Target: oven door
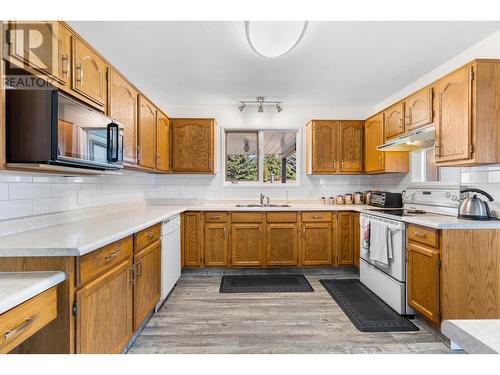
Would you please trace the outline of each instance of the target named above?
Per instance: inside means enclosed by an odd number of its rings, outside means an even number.
[[[406,252],[405,247],[406,239],[405,224],[399,221],[387,219],[375,216],[362,214],[360,222],[360,239],[361,243],[360,254],[361,259],[365,261],[381,271],[399,282],[406,282]],[[384,228],[390,228],[392,243],[393,257],[389,259],[388,266],[382,265],[379,263],[370,259],[370,253],[368,248],[363,247],[363,222],[366,218],[371,222],[378,222],[383,223]]]
[[[101,113],[91,109],[59,93],[58,101],[57,142],[57,161],[65,164],[78,165],[107,169],[117,169],[123,167],[123,128],[110,118]]]

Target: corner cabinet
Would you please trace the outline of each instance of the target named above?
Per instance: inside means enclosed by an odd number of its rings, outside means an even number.
[[[352,120],[341,121],[333,120],[313,120],[306,125],[306,173],[319,175],[326,174],[357,174],[363,172],[363,122]]]
[[[365,168],[365,173],[407,173],[409,170],[409,156],[408,152],[382,152],[377,150],[377,147],[384,144],[384,113],[381,112],[365,121],[364,134]]]
[[[175,173],[215,173],[215,155],[216,123],[214,119],[181,119],[177,118],[171,120],[171,125],[172,171]]]

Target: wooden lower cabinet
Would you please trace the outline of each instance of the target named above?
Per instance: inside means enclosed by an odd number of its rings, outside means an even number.
[[[354,214],[353,212],[353,232],[354,250],[353,252],[354,256],[353,263],[355,268],[359,269],[360,259],[361,238],[360,237],[360,216],[359,212],[355,212]]]
[[[338,237],[337,256],[336,261],[337,265],[346,266],[353,266],[354,264],[354,214],[353,212],[338,212]]]
[[[205,225],[204,242],[204,265],[208,267],[229,267],[229,244],[228,246],[229,231],[228,224],[224,223],[208,223]]]
[[[134,295],[134,330],[138,329],[159,300],[160,296],[161,280],[161,241],[156,241],[134,256],[135,272]]]
[[[183,264],[187,267],[200,267],[203,263],[202,255],[203,243],[203,214],[199,212],[188,212],[183,215]]]
[[[77,311],[76,316],[76,352],[84,354],[104,354],[121,352],[133,334],[132,319],[133,290],[132,259],[129,258],[93,281],[86,285],[76,292]]]
[[[264,224],[260,223],[233,223],[231,226],[231,265],[238,267],[257,267],[264,266],[264,248],[263,234],[264,232]]]
[[[409,305],[425,317],[436,324],[440,324],[440,310],[439,255],[439,250],[427,247],[413,243],[409,243],[407,256],[408,262],[408,279],[407,284]]]
[[[303,223],[302,228],[300,245],[301,259],[301,265],[308,266],[327,266],[332,264],[333,238],[333,224],[330,222],[321,222],[317,223]]]
[[[288,223],[284,224],[278,223],[267,224],[267,254],[266,264],[269,266],[294,266],[298,265],[298,228],[296,223]]]

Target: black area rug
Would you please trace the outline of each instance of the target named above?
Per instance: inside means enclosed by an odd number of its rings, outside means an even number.
[[[395,311],[372,292],[357,279],[337,279],[335,280],[320,280],[321,283],[351,321],[355,325],[357,329],[363,332],[395,332],[418,331],[419,329],[412,322],[396,313]]]
[[[244,275],[242,276],[223,276],[221,282],[219,292],[222,293],[258,293],[281,292],[313,292],[313,289],[307,280],[303,275]]]

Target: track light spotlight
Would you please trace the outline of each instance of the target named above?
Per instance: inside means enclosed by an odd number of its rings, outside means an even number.
[[[276,106],[277,112],[279,113],[283,111],[283,108],[282,108],[280,103],[277,103]]]
[[[243,111],[246,106],[242,101],[240,105],[238,108],[240,112],[244,112]]]
[[[258,107],[258,112],[260,113],[264,112],[263,104],[260,104]]]

